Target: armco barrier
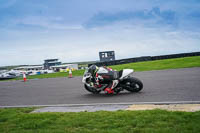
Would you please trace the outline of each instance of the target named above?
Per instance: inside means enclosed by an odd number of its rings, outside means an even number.
[[[183,57],[196,56],[200,56],[200,52],[191,52],[193,53],[188,53],[174,54],[168,55],[152,56],[147,56],[141,57],[131,58],[116,60],[112,61],[100,62],[94,63],[95,65],[100,66],[104,66],[117,65],[130,63],[135,62],[147,61],[158,60],[167,59],[178,58]],[[88,67],[92,65],[93,64],[88,64]]]

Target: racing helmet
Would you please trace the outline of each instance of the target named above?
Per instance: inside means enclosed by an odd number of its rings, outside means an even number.
[[[95,65],[91,65],[88,70],[89,74],[90,72],[92,76],[96,76],[95,75],[98,70],[98,67]]]

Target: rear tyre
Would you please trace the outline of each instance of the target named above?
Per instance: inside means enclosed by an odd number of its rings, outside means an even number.
[[[94,87],[90,87],[85,84],[84,85],[85,89],[90,92],[94,94],[99,94],[100,92],[101,91],[97,91]]]
[[[125,83],[126,85],[125,89],[131,92],[137,92],[141,91],[143,87],[143,83],[141,82],[142,81],[134,77],[128,77],[130,78],[126,79]]]

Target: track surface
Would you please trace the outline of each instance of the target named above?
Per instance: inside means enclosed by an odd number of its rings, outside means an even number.
[[[29,105],[44,105],[67,104],[80,104],[103,103],[114,103],[137,102],[154,102],[177,101],[200,101],[200,68],[187,68],[183,69],[177,69],[157,71],[139,72],[135,72],[134,76],[142,80],[144,84],[144,87],[142,91],[138,93],[130,93],[126,91],[122,92],[117,95],[111,95],[101,94],[97,95],[91,94],[85,90],[81,81],[81,77],[75,77],[70,79],[66,77],[67,78],[57,78],[47,79],[29,80],[28,82],[16,81],[8,81],[0,82],[0,106],[6,106]]]

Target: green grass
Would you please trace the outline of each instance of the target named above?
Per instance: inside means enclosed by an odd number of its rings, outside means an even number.
[[[29,75],[28,74],[27,79],[34,79],[47,78],[51,78],[64,77],[68,77],[69,75],[69,73],[67,72],[59,72],[55,73],[44,74],[38,75]],[[73,74],[73,76],[82,76],[85,70],[77,70],[72,72]],[[20,78],[12,79],[10,80],[22,80],[22,77],[18,77]]]
[[[200,121],[200,112],[171,112],[162,110],[140,111],[124,111],[108,112],[104,111],[94,112],[65,113],[29,113],[34,108],[10,108],[8,109],[0,109],[0,132],[3,133],[11,133],[9,132],[16,133],[36,133],[47,133],[51,132],[58,133],[66,132],[73,133],[120,133],[134,133],[132,132],[141,133],[200,133],[199,119]]]
[[[183,68],[200,67],[200,56],[196,56],[192,57],[186,57],[182,58],[170,59],[161,60],[151,61],[139,62],[126,64],[110,66],[112,68],[117,70],[128,69],[133,69],[136,71],[146,71],[157,70],[172,69]],[[49,78],[64,77],[68,77],[68,73],[64,72],[59,72],[57,73],[44,74],[38,75],[27,76],[28,79],[45,78]],[[84,70],[76,70],[78,71],[73,71],[73,76],[82,76],[84,72]],[[22,80],[22,77],[19,78],[13,79],[11,80]]]
[[[111,66],[111,68],[118,70],[129,68],[130,69],[134,69],[136,71],[144,71],[159,70],[172,69],[183,68],[200,67],[200,56],[195,56],[193,57],[187,57],[181,58],[169,59],[161,60],[151,61],[139,62],[126,64]]]

